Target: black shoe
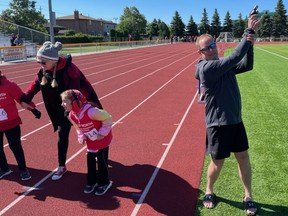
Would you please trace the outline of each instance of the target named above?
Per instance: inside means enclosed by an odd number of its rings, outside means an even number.
[[[97,183],[94,185],[89,185],[87,184],[84,188],[84,193],[88,194],[93,192],[94,190],[97,185]]]
[[[112,185],[112,181],[111,181],[106,185],[102,186],[98,186],[96,189],[95,195],[101,195],[105,194]]]
[[[5,176],[10,175],[8,174],[12,173],[12,170],[8,169],[9,170],[5,171],[0,170],[0,179],[1,179]]]
[[[26,181],[32,178],[31,177],[31,176],[28,170],[24,170],[26,171],[22,171],[20,174],[21,179],[22,181]]]

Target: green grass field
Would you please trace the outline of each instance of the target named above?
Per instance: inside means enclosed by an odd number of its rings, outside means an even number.
[[[81,54],[90,53],[94,53],[106,51],[120,50],[130,48],[134,48],[148,45],[147,41],[135,41],[131,43],[127,42],[106,42],[100,43],[94,44],[96,43],[76,44],[65,44],[61,52],[62,54],[73,53]]]
[[[93,45],[89,46],[88,45],[86,46],[74,46],[64,47],[62,51],[63,54],[72,53],[70,54],[77,53],[83,53],[98,52],[110,50],[115,50],[119,49],[119,46],[91,46]]]
[[[243,108],[242,113],[248,136],[250,146],[249,150],[253,174],[252,178],[253,194],[254,198],[258,205],[259,210],[258,215],[281,216],[288,216],[288,150],[287,152],[288,139],[288,44],[282,45],[255,45],[254,51],[255,55],[254,70],[237,76],[241,92]],[[242,203],[243,191],[238,175],[237,164],[234,155],[226,160],[219,178],[215,185],[215,192],[218,197],[218,205],[212,210],[202,208],[202,198],[205,192],[206,180],[206,172],[210,157],[206,156],[202,177],[200,189],[200,196],[196,211],[196,215],[213,216],[217,215],[222,216],[226,215],[233,216],[244,215]]]

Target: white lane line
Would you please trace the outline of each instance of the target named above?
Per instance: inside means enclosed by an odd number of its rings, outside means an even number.
[[[176,138],[190,110],[196,98],[198,93],[196,92],[192,100],[182,118],[181,121],[175,131],[169,143],[155,169],[150,179],[136,205],[132,213],[131,212],[131,216],[136,216],[139,210],[153,183],[158,173],[164,162],[166,157]]]
[[[43,178],[35,184],[35,185],[31,187],[16,199],[8,205],[3,209],[0,211],[0,215],[2,215],[19,202],[27,195],[31,192],[37,189],[38,189],[39,186],[53,175],[53,173],[58,169],[56,168]],[[71,157],[67,160],[67,164],[70,161],[84,150],[87,147],[83,147]]]
[[[143,76],[136,80],[132,81],[132,82],[121,87],[107,94],[100,98],[98,99],[100,100],[105,98],[127,87],[140,81],[145,78],[150,76],[166,68],[183,59],[189,56],[190,55],[187,55],[175,61],[174,61],[167,65],[161,68],[157,69],[150,73]],[[119,75],[114,76],[91,84],[92,86],[97,84],[111,79],[117,77],[126,73],[128,73],[134,70],[134,69],[131,70],[126,72]],[[43,101],[38,103],[35,105],[37,106],[45,103]],[[21,112],[26,110],[25,109],[21,109],[17,112]],[[22,135],[21,139],[25,138],[27,135],[23,136]],[[7,147],[8,145],[9,144],[5,144],[4,147]],[[34,132],[38,131],[38,129],[34,131]],[[52,124],[50,123],[45,126]],[[44,128],[45,127],[41,127],[40,129]],[[138,69],[142,67],[143,66],[139,67],[138,68]],[[29,134],[30,135],[32,132],[29,133]],[[150,65],[151,63],[147,64]],[[157,62],[160,60],[156,61]],[[120,123],[119,121],[118,123]]]
[[[160,59],[156,61],[152,61],[151,63],[144,65],[138,68],[140,68],[151,65],[152,64],[156,63],[160,61],[166,60],[168,58],[173,58],[175,56],[180,55],[183,53],[178,53],[164,58],[162,58],[163,54],[146,58],[144,60],[143,58],[139,60],[130,62],[128,63],[113,67],[109,68],[93,73],[92,73],[85,75],[87,77],[98,74],[103,73],[107,71],[108,71],[120,68],[126,66],[136,63],[137,63],[151,59],[155,59],[155,57],[161,58]],[[97,65],[98,66],[88,67],[81,69],[83,71],[90,69],[97,68],[99,65]],[[27,81],[17,84],[20,86],[29,83],[31,83],[31,81]],[[21,78],[19,77],[14,77],[8,79],[12,80],[16,78]],[[30,74],[28,75],[24,75],[27,76],[32,76],[36,74]],[[137,68],[135,68],[131,71],[139,69]],[[104,65],[100,65],[100,66],[102,66]]]
[[[184,57],[173,62],[167,65],[152,72],[148,74],[147,74],[140,78],[136,80],[135,80],[132,82],[123,86],[120,88],[119,88],[112,92],[102,97],[104,98],[109,96],[129,86],[137,82],[138,82],[143,79],[147,77],[151,76],[156,73],[164,69],[165,68],[166,68],[179,61],[187,57],[189,56],[187,56],[185,57]],[[100,80],[99,82],[101,82]]]
[[[284,56],[278,54],[264,49],[259,47],[254,47],[260,50],[264,51],[271,54],[282,58],[288,60],[288,58]]]
[[[81,69],[83,71],[91,68],[95,68],[100,67],[111,64],[118,63],[125,61],[126,61],[141,57],[140,55],[138,56],[132,56],[134,57],[124,59],[119,61],[115,61],[113,62],[109,61],[108,63],[100,64],[96,66],[92,67],[88,67]],[[9,78],[11,80],[17,79],[29,76],[35,76],[35,73],[31,73],[33,74],[27,74],[19,76],[17,76]],[[31,71],[31,68],[27,68],[29,69],[25,69],[15,72],[11,72],[6,75],[16,74],[14,73],[19,73],[23,74],[24,71]],[[91,64],[95,64],[95,60],[93,60],[93,62],[81,64],[82,63],[78,63],[77,66],[80,67],[83,65],[87,66],[87,65]],[[150,54],[145,54],[144,57],[149,55]],[[31,66],[33,66],[32,64]]]
[[[171,82],[180,75],[187,69],[193,65],[198,59],[198,57],[196,60],[191,63],[177,74],[160,87],[144,100],[127,113],[115,122],[112,127],[113,127],[123,120],[125,118],[128,116],[137,109],[144,103],[159,91]],[[0,211],[0,215],[4,214],[6,212],[15,205],[22,200],[26,196],[36,188],[37,188],[44,182],[53,175],[53,171],[54,173],[57,169],[56,167],[55,169],[38,182],[33,186],[26,191],[16,199],[13,201],[3,209]],[[67,164],[77,156],[85,149],[86,149],[86,146],[85,146],[82,148],[67,160],[66,164]],[[142,195],[141,198],[143,195],[142,193]]]
[[[38,131],[50,125],[51,123],[52,122],[48,123],[38,128],[37,129],[30,132],[21,137],[21,140],[26,140],[26,137],[32,134],[33,134]],[[8,143],[4,145],[4,148],[8,146]]]

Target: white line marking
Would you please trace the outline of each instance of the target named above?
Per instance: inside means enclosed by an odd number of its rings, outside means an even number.
[[[130,62],[128,63],[113,67],[105,69],[102,70],[94,73],[87,74],[84,76],[88,77],[90,76],[99,74],[108,71],[119,68],[136,63],[144,61],[151,59],[155,59],[155,56],[154,56],[152,57],[151,57],[143,59],[143,58],[139,60]],[[137,68],[135,68],[129,71],[131,71],[136,70],[140,68],[148,66],[158,62],[163,61],[174,56],[180,55],[183,53],[179,53],[163,58],[162,59],[163,54],[157,56],[162,58],[156,61],[153,61],[147,64],[141,66]],[[90,69],[96,68],[99,67],[99,65],[91,67],[87,67],[80,70],[84,71]],[[19,87],[20,86],[24,84],[31,83],[31,81],[25,81],[27,82],[18,83]],[[33,76],[36,74],[31,74],[29,75]],[[195,53],[189,53],[189,55],[193,54]],[[15,78],[10,78],[10,80],[14,79]],[[100,66],[104,66],[102,65],[104,64],[100,65]],[[16,78],[18,78],[17,76]]]
[[[191,108],[197,96],[197,92],[196,92],[191,102],[183,116],[180,123],[176,129],[166,149],[156,167],[150,179],[143,192],[134,209],[132,213],[131,212],[131,216],[136,216],[142,204],[152,185],[160,169],[164,162],[166,157],[176,138],[183,124],[183,123],[187,116],[189,111]]]
[[[44,128],[50,125],[51,123],[51,122],[47,124],[40,127],[35,130],[34,130],[29,133],[28,133],[20,138],[22,139],[20,140],[26,140],[26,137]],[[5,143],[4,148],[8,146],[8,144],[6,144]]]
[[[105,66],[111,64],[119,63],[124,61],[126,62],[130,60],[135,59],[134,55],[133,57],[125,59],[123,59],[119,61],[115,61],[97,65],[97,66],[83,68],[82,71],[89,69],[94,68]],[[8,78],[11,80],[25,77],[30,76],[35,76],[35,73],[31,73],[33,74],[20,75],[22,76],[16,76],[12,78]],[[93,59],[93,62],[81,64],[78,60],[77,63],[78,61],[77,65],[78,67],[82,67],[82,65],[84,65],[86,66],[90,64],[95,64],[95,59]],[[31,68],[27,68],[29,69],[20,70],[20,73],[19,71],[15,72],[10,72],[9,75],[19,73],[23,74],[24,71],[31,71]],[[146,54],[141,58],[148,56],[150,54]],[[140,56],[136,56],[137,59],[137,57],[139,58]],[[125,66],[124,64],[123,66]]]
[[[175,63],[189,56],[189,55],[186,56],[181,58],[167,65],[152,72],[148,74],[147,74],[140,78],[131,82],[131,83],[125,85],[107,94],[100,98],[99,98],[100,100],[105,98],[127,87],[140,81],[141,80],[146,78],[156,73],[165,68],[170,66]],[[38,130],[42,129],[47,126],[51,124],[51,121],[50,123],[35,130],[29,133],[24,136],[21,137],[21,139],[22,139],[33,133],[38,131]],[[90,85],[92,85],[92,86],[97,84],[111,79],[120,76],[118,75],[111,77],[107,79],[101,80]],[[43,100],[42,102],[37,103],[36,106],[44,104]],[[122,75],[129,72],[133,71],[134,69],[131,70],[124,73],[119,74]],[[21,109],[17,112],[21,112],[26,110],[25,109]],[[8,143],[4,145],[4,148],[8,146]],[[148,65],[152,64],[153,63],[149,63]],[[143,66],[139,67],[138,68],[138,69],[142,67]],[[121,122],[116,122],[119,123],[123,123]],[[156,61],[157,62],[160,60]]]
[[[271,54],[285,59],[288,60],[288,58],[278,54],[264,49],[259,47],[255,47],[258,49],[266,52]]]
[[[163,69],[164,69],[169,66],[170,66],[175,63],[189,56],[190,55],[183,57],[167,65],[152,72],[143,76],[136,80],[132,81],[132,82],[121,87],[107,94],[100,98],[99,98],[100,100],[105,98],[121,90],[146,78],[158,72]],[[107,79],[101,80],[90,85],[92,85],[92,86],[97,84],[108,80],[116,77],[120,75],[116,75],[116,76],[111,77]],[[45,127],[44,125],[43,127],[36,129],[38,130],[33,131],[28,134],[24,135],[26,136],[21,137],[21,139]],[[42,102],[37,103],[36,106],[44,104],[43,100]],[[25,109],[21,109],[17,111],[20,112],[25,111]],[[129,71],[120,74],[122,75],[129,72]],[[8,144],[6,144],[5,143],[4,148],[8,146]],[[50,124],[52,123],[50,123],[45,126],[51,125]],[[119,123],[123,123],[121,122],[116,122]],[[139,68],[143,67],[141,66],[142,67],[137,67]],[[151,64],[150,62],[149,66]],[[135,69],[130,70],[131,71]],[[158,62],[157,60],[156,62]]]
[[[144,103],[159,91],[184,72],[187,69],[193,65],[198,59],[198,57],[196,60],[191,63],[177,74],[160,87],[144,100],[131,110],[114,123],[112,127],[113,127],[120,122],[129,115],[137,109]],[[53,175],[53,171],[54,173],[57,169],[56,167],[55,169],[38,182],[33,186],[26,191],[16,199],[0,211],[0,215],[4,214],[6,212],[15,205],[28,195],[28,194],[34,190],[33,188],[37,188],[44,182]],[[77,156],[84,150],[86,149],[86,146],[84,146],[77,152],[68,159],[66,163],[67,164]],[[142,193],[143,201],[144,199],[146,195],[147,194],[145,194],[144,198]],[[165,158],[168,152],[166,148],[166,152]],[[168,148],[169,150],[171,146],[169,146]],[[46,126],[42,126],[42,128],[44,127]],[[154,177],[153,182],[155,178],[156,177]],[[48,125],[52,123],[47,124]],[[137,207],[140,208],[140,207],[141,206]],[[33,132],[29,133],[30,134]],[[26,136],[29,134],[25,135]],[[161,164],[162,165],[163,161]],[[154,172],[153,175],[155,172],[154,170]],[[150,178],[150,180],[149,183],[151,180]],[[145,190],[147,187],[146,185],[146,187]],[[149,190],[150,186],[148,189]],[[139,202],[138,200],[138,202],[137,205]]]
[[[106,95],[100,98],[101,99],[102,99],[112,94],[113,94],[118,91],[143,79],[154,74],[159,71],[166,68],[166,67],[170,66],[175,63],[183,59],[188,57],[195,53],[193,53],[174,61],[167,65],[161,68],[157,69],[150,73],[145,75],[138,79],[122,87],[117,89],[109,94]],[[151,63],[144,65],[146,66],[141,66],[116,75],[99,81],[95,82],[91,84],[93,86],[106,81],[117,77],[131,72],[139,69],[153,64],[171,57],[171,56],[164,58]],[[43,100],[42,102],[37,103],[36,106],[44,104]],[[25,109],[21,109],[17,112],[21,112],[26,110]],[[30,81],[26,83],[30,83],[32,81]],[[174,54],[172,57],[175,56]],[[92,73],[95,74],[97,73]],[[89,75],[91,75],[90,73]]]

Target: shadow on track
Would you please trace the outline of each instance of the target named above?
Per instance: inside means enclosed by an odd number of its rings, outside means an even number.
[[[130,166],[124,165],[118,162],[109,160],[110,176],[114,186],[103,196],[97,196],[93,194],[84,194],[83,189],[86,182],[86,174],[69,171],[58,181],[47,180],[38,188],[30,192],[27,196],[33,196],[34,199],[44,202],[48,197],[53,197],[60,199],[75,201],[79,201],[82,208],[98,210],[114,210],[121,207],[119,198],[131,199],[136,204],[156,167],[148,164],[135,164]],[[194,215],[196,205],[199,192],[199,190],[194,188],[185,180],[171,172],[160,168],[154,183],[144,201],[144,202],[153,208],[157,214],[172,215]],[[32,177],[31,181],[25,182],[26,186],[31,187],[38,181],[49,174],[51,171],[33,169],[29,167]],[[23,184],[18,175],[11,176],[6,180],[16,181]],[[22,195],[25,191],[21,192],[14,192],[18,195]],[[12,168],[17,170],[17,167]]]

